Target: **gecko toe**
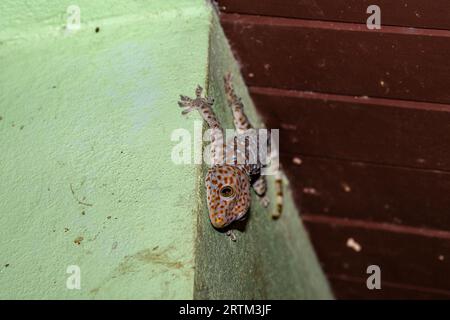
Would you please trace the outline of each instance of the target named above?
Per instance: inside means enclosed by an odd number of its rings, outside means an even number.
[[[199,98],[201,97],[201,92],[202,94],[203,88],[199,85],[198,85],[195,91],[196,97]]]
[[[269,198],[266,196],[265,196],[261,198],[260,201],[261,205],[266,208],[269,206],[270,202]]]

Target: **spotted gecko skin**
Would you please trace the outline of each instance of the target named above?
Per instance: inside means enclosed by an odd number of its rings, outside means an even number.
[[[201,97],[202,89],[199,85],[196,90],[196,99],[181,95],[180,97],[179,106],[183,108],[182,115],[197,109],[212,130],[211,139],[211,154],[212,164],[207,173],[205,180],[207,192],[207,201],[210,221],[215,228],[220,229],[226,227],[235,221],[244,219],[251,203],[250,190],[251,185],[260,198],[262,205],[268,207],[269,199],[265,196],[266,190],[266,181],[264,176],[258,176],[261,169],[261,164],[249,164],[244,160],[249,158],[249,154],[239,154],[240,146],[246,143],[244,139],[235,138],[224,145],[223,140],[223,130],[212,109],[214,101],[210,98]],[[224,78],[225,88],[228,103],[233,113],[233,120],[238,136],[248,130],[253,128],[243,110],[243,105],[240,99],[235,94],[231,81],[231,75],[227,74]],[[281,198],[281,190],[279,194],[277,189],[277,200]],[[277,208],[281,212],[281,204],[277,202]],[[232,161],[224,163],[223,157]],[[280,213],[275,213],[273,217],[278,217]],[[258,151],[249,149],[249,153]]]
[[[226,165],[216,166],[209,169],[205,181],[207,192],[207,200],[210,221],[214,227],[219,228],[225,227],[234,221],[242,219],[245,215],[251,203],[250,196],[250,183],[248,174],[237,166]]]

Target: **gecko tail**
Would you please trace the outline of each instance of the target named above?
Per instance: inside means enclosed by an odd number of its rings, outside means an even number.
[[[272,217],[273,219],[277,219],[281,216],[283,209],[283,202],[284,198],[283,193],[283,183],[281,171],[276,172],[275,181],[275,188],[276,196],[275,211],[272,212]]]

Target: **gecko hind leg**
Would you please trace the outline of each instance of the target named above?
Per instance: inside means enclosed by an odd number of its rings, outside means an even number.
[[[232,84],[232,77],[231,73],[227,73],[224,77],[224,83],[225,91],[228,103],[232,111],[234,125],[239,134],[245,131],[253,128],[244,111],[244,107],[242,102],[240,98],[235,94],[234,88]]]

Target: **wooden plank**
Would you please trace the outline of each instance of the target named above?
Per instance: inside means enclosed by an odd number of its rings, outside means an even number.
[[[223,14],[221,18],[224,29],[236,54],[242,65],[242,70],[248,85],[349,95],[367,96],[441,103],[450,103],[450,31],[396,27],[386,27],[379,31],[369,31],[364,25],[242,15]]]
[[[382,25],[406,26],[424,28],[450,29],[450,2],[447,0],[435,0],[431,1],[415,0],[335,0],[331,1],[327,0],[301,0],[297,1],[289,0],[218,0],[219,6],[222,11],[228,13],[236,13],[271,16],[294,18],[320,20],[365,23],[369,15],[366,12],[369,5],[378,5],[381,10],[381,21]]]
[[[450,105],[435,104],[373,98],[362,99],[351,96],[344,96],[256,87],[250,87],[250,91],[257,108],[269,128],[280,128],[280,150],[289,152],[296,151],[309,155],[379,163],[392,165],[443,170],[450,170]]]
[[[369,290],[366,285],[366,279],[354,278],[343,275],[327,275],[335,295],[336,299],[353,300],[374,300],[378,299],[413,300],[446,300],[450,299],[450,292],[448,291],[417,287],[405,285],[400,285],[396,283],[391,283],[384,281],[380,290]]]
[[[442,230],[450,230],[450,174],[446,172],[412,169],[386,166],[357,162],[340,161],[288,154],[281,151],[281,161],[284,169],[289,177],[295,200],[302,213],[321,214],[379,222],[385,222],[409,226]]]
[[[381,269],[381,281],[383,288],[383,281],[421,287],[450,291],[450,277],[447,276],[450,269],[450,238],[431,237],[399,232],[391,232],[379,229],[375,229],[352,225],[351,221],[333,218],[326,220],[318,219],[314,216],[303,215],[303,220],[307,228],[314,246],[325,272],[329,274],[338,274],[356,278],[367,278],[366,270],[369,265],[378,265]],[[349,240],[354,245],[349,245]]]

